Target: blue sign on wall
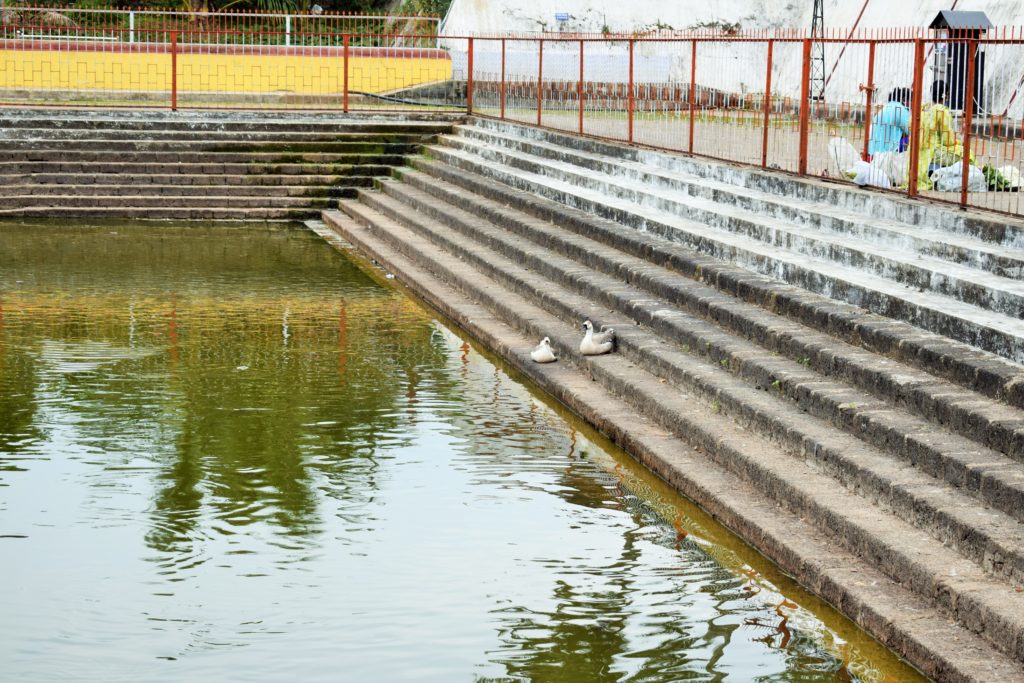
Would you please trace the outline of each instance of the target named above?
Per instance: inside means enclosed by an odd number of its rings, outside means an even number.
[[[567,13],[556,13],[555,16],[556,21],[562,22],[563,21],[568,21],[571,16]]]

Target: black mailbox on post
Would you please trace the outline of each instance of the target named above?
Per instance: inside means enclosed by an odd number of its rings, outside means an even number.
[[[937,29],[940,38],[945,37],[948,41],[936,43],[935,50],[934,79],[944,79],[946,85],[947,105],[950,109],[964,111],[967,98],[965,94],[969,59],[969,40],[979,37],[993,26],[983,11],[955,11],[945,10],[939,12],[928,28]],[[977,114],[983,101],[984,83],[984,52],[978,47],[975,56],[975,73],[971,114]]]

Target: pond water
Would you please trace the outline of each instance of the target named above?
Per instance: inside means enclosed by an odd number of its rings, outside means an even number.
[[[591,432],[377,274],[361,268],[303,227],[8,224],[0,224],[0,659],[4,680],[149,681],[442,681],[917,680],[915,673],[605,441]]]

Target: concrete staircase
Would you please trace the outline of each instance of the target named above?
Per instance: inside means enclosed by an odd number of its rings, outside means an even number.
[[[459,127],[403,170],[323,215],[327,224],[594,424],[860,625],[936,680],[1024,680],[1024,368],[1024,327],[1021,322],[1024,226],[857,190],[713,164],[491,121]],[[580,322],[588,317],[618,330],[618,353],[592,359],[577,354]],[[550,336],[562,360],[553,366],[532,365],[527,354],[541,336]]]
[[[451,128],[451,120],[440,118],[394,118],[304,114],[48,111],[0,111],[0,216],[181,219],[299,220],[318,216],[321,211],[404,163],[404,158]]]

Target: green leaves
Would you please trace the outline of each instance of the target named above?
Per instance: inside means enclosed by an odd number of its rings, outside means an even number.
[[[268,12],[295,12],[300,11],[304,12],[308,10],[310,3],[299,0],[228,0],[225,2],[217,3],[216,9],[255,9]]]

